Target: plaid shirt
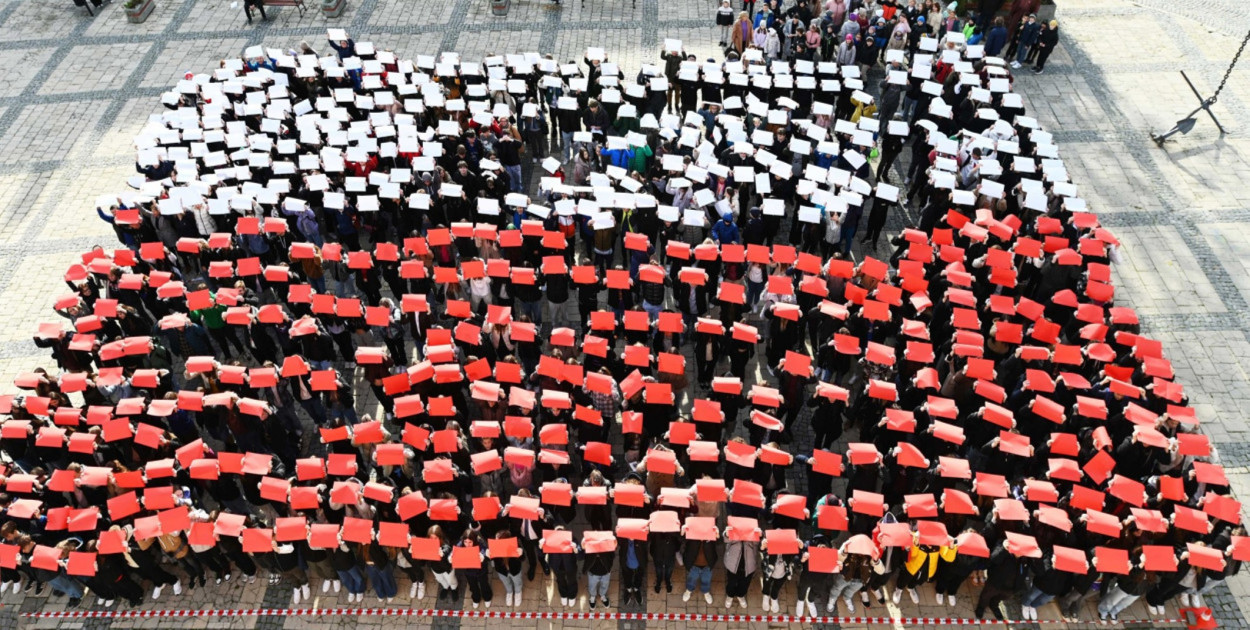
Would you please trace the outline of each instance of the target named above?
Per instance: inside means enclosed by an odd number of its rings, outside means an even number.
[[[617,385],[614,381],[611,385],[611,394],[605,394],[595,391],[588,392],[591,398],[593,407],[601,413],[605,422],[611,421],[615,418],[618,411],[621,398],[621,394]]]

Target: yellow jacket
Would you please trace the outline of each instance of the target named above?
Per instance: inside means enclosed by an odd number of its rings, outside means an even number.
[[[927,577],[932,578],[936,573],[939,559],[950,562],[956,558],[956,548],[952,546],[942,546],[937,551],[929,552],[921,550],[919,546],[913,544],[909,551],[905,564],[905,568],[909,574],[916,575],[927,562]]]
[[[861,103],[857,100],[852,99],[852,103],[856,104],[856,108],[849,120],[853,123],[857,123],[861,117],[870,117],[876,114],[877,108],[874,104],[866,104]]]

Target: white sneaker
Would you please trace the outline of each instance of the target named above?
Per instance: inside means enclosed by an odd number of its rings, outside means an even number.
[[[324,580],[322,586],[321,591],[324,595],[330,592],[331,586],[331,580]]]
[[[808,613],[810,617],[817,617],[817,610],[816,606],[814,602],[808,602]]]
[[[739,599],[740,607],[744,609],[748,608],[748,603],[746,597],[740,597]]]
[[[223,581],[228,582],[232,579],[232,574],[228,573],[224,575]]]
[[[704,598],[707,604],[711,605],[713,602],[713,598],[710,592],[706,593],[704,593]]]
[[[488,600],[484,602],[484,604],[485,608],[489,609],[491,606],[491,602],[492,601]]]
[[[833,613],[836,607],[836,598],[831,597],[827,603],[826,608],[826,613]]]
[[[516,592],[512,605],[515,607],[520,607],[522,600],[522,596],[521,592]]]
[[[158,600],[163,590],[163,586],[157,586],[153,588],[152,599],[154,600]]]
[[[1204,602],[1202,594],[1193,594],[1191,597],[1191,602],[1193,607],[1200,608],[1204,607]]]
[[[306,601],[311,599],[311,590],[309,584],[305,583],[301,588],[303,597]]]
[[[687,603],[690,599],[692,595],[692,591],[688,590],[687,590],[683,593],[682,597],[682,601]]]
[[[387,604],[389,604],[393,603],[394,597],[389,597],[385,600]]]
[[[734,600],[735,599],[731,597],[727,597],[725,604],[725,608],[727,609],[731,608]]]
[[[766,612],[770,609],[770,598],[766,596],[762,596],[762,610]]]
[[[901,600],[902,590],[897,588],[896,589],[893,594],[892,599],[895,604],[899,604]]]
[[[425,595],[425,586],[424,581],[418,584],[416,599],[423,599]],[[519,602],[519,595],[518,600]]]
[[[909,596],[913,604],[919,604],[919,598],[917,590],[911,587],[908,591]]]
[[[513,604],[513,595],[509,593],[510,594],[506,594],[505,605],[511,607]]]
[[[942,605],[945,603],[945,599],[943,594],[941,593],[937,593],[936,596],[936,601],[938,605]]]
[[[843,598],[844,604],[846,605],[848,613],[855,613],[855,607],[852,598]]]
[[[332,588],[335,594],[340,593],[341,589],[341,580],[332,580]]]
[[[182,594],[183,588],[181,584],[180,580],[173,585],[173,592],[175,596]]]
[[[796,606],[795,617],[802,617],[804,608],[804,602],[800,600],[800,601],[796,602]]]
[[[474,602],[473,601],[472,606],[474,609],[478,609],[479,608],[479,604],[478,602]]]
[[[416,596],[417,588],[418,584],[414,583],[410,585],[409,594],[409,598],[413,600]]]
[[[779,604],[779,600],[773,599],[771,602],[771,612],[775,614],[779,613],[780,609]]]
[[[1034,614],[1034,609],[1030,607],[1022,607],[1023,617],[1024,615],[1025,620],[1030,620],[1035,619]]]
[[[293,589],[292,606],[298,606],[301,600],[301,589],[297,588]]]
[[[956,602],[956,597],[955,595],[952,595],[948,596],[948,605],[953,608],[957,605]]]
[[[103,598],[97,597],[96,601],[96,605],[99,606],[103,606],[105,601]],[[7,589],[7,583],[5,586],[6,586]]]
[[[110,608],[114,605],[115,601],[116,600],[109,599],[111,600],[107,600],[104,604],[105,607],[110,607]]]
[[[562,606],[568,606],[568,601],[566,598],[562,597],[561,596],[560,601]]]
[[[1180,607],[1191,607],[1191,600],[1190,595],[1186,593],[1179,594]]]

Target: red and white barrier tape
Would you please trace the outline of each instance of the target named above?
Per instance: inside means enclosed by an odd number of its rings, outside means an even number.
[[[1049,624],[1063,624],[1064,620],[1043,620],[1031,622],[1009,620],[927,617],[862,617],[770,615],[682,613],[576,612],[524,612],[493,610],[464,610],[389,608],[323,608],[263,609],[211,610],[195,610],[57,611],[22,613],[23,618],[79,619],[84,618],[141,618],[259,616],[370,616],[437,617],[543,620],[614,620],[781,623],[876,625],[997,625],[1026,623]],[[1119,620],[1120,624],[1185,624],[1182,619],[1151,619],[1147,620]]]

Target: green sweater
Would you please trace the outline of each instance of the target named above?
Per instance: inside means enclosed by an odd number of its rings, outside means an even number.
[[[223,317],[226,310],[226,306],[215,303],[215,294],[210,294],[210,298],[214,300],[214,305],[210,307],[193,311],[190,314],[192,320],[201,323],[209,329],[219,329],[225,327],[226,323]]]
[[[640,147],[633,147],[634,151],[629,160],[628,170],[641,173],[646,173],[649,158],[654,154],[650,146],[645,144]]]

